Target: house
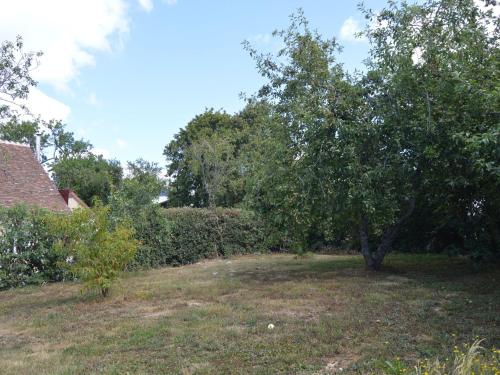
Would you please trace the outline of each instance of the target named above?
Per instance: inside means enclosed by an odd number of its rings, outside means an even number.
[[[88,208],[87,204],[81,199],[79,198],[75,192],[70,189],[60,189],[59,192],[63,198],[66,203],[67,206],[72,210],[79,208]]]
[[[23,144],[0,140],[0,206],[9,207],[18,204],[25,204],[29,206],[43,208],[59,212],[70,212],[70,208],[61,194],[49,177],[47,173],[39,162],[28,144]]]

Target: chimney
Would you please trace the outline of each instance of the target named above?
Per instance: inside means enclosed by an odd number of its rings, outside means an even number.
[[[35,139],[35,154],[38,161],[40,163],[42,162],[41,153],[41,139],[40,134],[36,134]]]

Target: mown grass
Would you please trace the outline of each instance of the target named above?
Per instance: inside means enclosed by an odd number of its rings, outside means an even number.
[[[326,374],[339,372],[357,374],[381,373],[384,361],[398,358],[409,365],[424,357],[448,356],[454,345],[473,341],[475,337],[485,338],[484,347],[500,346],[500,292],[498,288],[498,268],[477,272],[463,259],[432,256],[390,255],[383,272],[376,273],[365,271],[360,257],[319,255],[298,260],[290,255],[261,255],[214,261],[178,268],[171,268],[128,274],[104,301],[98,296],[81,294],[78,283],[63,283],[0,292],[0,374],[81,374],[94,373],[117,374]],[[270,322],[276,326],[272,331],[267,328]]]

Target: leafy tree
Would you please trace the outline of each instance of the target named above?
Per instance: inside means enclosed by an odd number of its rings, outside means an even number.
[[[35,150],[35,143],[36,135],[40,135],[40,143],[42,154],[42,162],[50,166],[62,158],[88,155],[92,147],[91,143],[82,139],[78,140],[74,138],[74,133],[66,130],[66,125],[60,121],[52,120],[47,122],[42,120],[24,121],[20,121],[15,116],[5,122],[0,124],[0,139],[16,142],[26,143],[30,144],[31,148]]]
[[[52,163],[63,157],[84,155],[88,153],[92,146],[89,142],[82,140],[76,140],[73,133],[66,130],[65,125],[60,121],[53,120],[45,122],[38,119],[31,121],[21,121],[16,117],[17,111],[13,111],[12,108],[22,109],[22,113],[28,112],[26,108],[19,104],[18,99],[27,99],[30,87],[36,86],[36,82],[31,76],[31,71],[38,65],[38,58],[43,54],[39,52],[23,52],[23,40],[19,35],[15,42],[4,41],[0,47],[0,138],[9,141],[28,143],[35,149],[35,135],[41,134],[41,147],[47,152],[43,156],[43,162]],[[49,156],[49,147],[51,151]]]
[[[234,147],[230,140],[218,135],[214,135],[209,138],[201,139],[194,142],[186,149],[186,154],[190,170],[195,174],[199,176],[206,194],[208,202],[208,207],[214,208],[217,202],[222,200],[218,197],[225,192],[225,185],[232,174],[234,166],[234,156],[235,152]]]
[[[372,155],[366,144],[377,139],[368,133],[372,127],[366,120],[369,109],[364,102],[362,86],[346,74],[340,64],[336,62],[335,55],[339,48],[335,40],[323,40],[320,35],[310,30],[307,21],[301,12],[292,17],[290,27],[286,30],[275,32],[274,35],[282,38],[285,46],[276,56],[258,54],[247,42],[246,47],[255,59],[260,72],[270,82],[261,88],[257,96],[272,104],[273,112],[268,132],[270,136],[263,144],[261,163],[254,169],[252,205],[266,215],[268,220],[286,233],[298,249],[303,250],[308,246],[310,236],[318,226],[323,226],[326,233],[332,234],[359,223],[361,211],[368,205],[379,205],[371,211],[390,211],[386,203],[396,200],[378,196],[366,179],[367,169],[377,167],[376,163],[369,167],[363,165],[362,155]],[[385,214],[379,213],[380,228],[384,226]]]
[[[7,121],[3,123],[0,123],[0,139],[13,142],[25,143],[29,144],[34,151],[35,148],[35,136],[40,133],[40,126],[38,121],[19,121],[16,117],[12,117]],[[48,135],[42,135],[41,138],[41,145],[42,149],[47,147],[48,139]]]
[[[60,121],[52,120],[43,124],[46,131],[46,146],[52,149],[50,153],[46,157],[46,162],[53,163],[61,159],[71,157],[83,157],[89,155],[93,145],[89,142],[82,139],[75,139],[74,133],[66,130],[66,125]]]
[[[431,238],[447,236],[437,245],[450,245],[480,258],[489,253],[498,253],[500,246],[500,224],[497,213],[500,208],[498,193],[500,182],[500,139],[499,94],[500,20],[486,4],[495,2],[478,3],[473,1],[429,0],[418,6],[392,4],[378,15],[366,11],[366,15],[376,27],[367,32],[372,44],[370,69],[378,92],[376,114],[384,119],[385,126],[398,127],[407,134],[403,150],[409,157],[413,169],[418,172],[418,211],[428,213],[418,222],[412,222],[418,228],[430,221],[434,223]]]
[[[14,42],[10,41],[4,41],[0,46],[0,120],[11,116],[10,108],[13,106],[19,106],[16,102],[17,99],[26,99],[29,91],[30,87],[36,86],[36,82],[30,75],[32,69],[37,66],[38,58],[43,53],[39,52],[27,52],[23,51],[23,40],[19,35]]]
[[[110,205],[114,214],[120,217],[125,216],[133,217],[141,210],[154,204],[156,200],[166,188],[166,182],[161,178],[162,169],[154,162],[149,162],[143,159],[139,159],[133,162],[128,162],[128,168],[129,176],[125,177],[117,188],[113,190],[110,200]]]
[[[238,169],[229,165],[231,160],[237,158],[246,137],[245,133],[246,125],[238,115],[233,116],[223,112],[209,110],[204,113],[195,117],[187,126],[174,136],[174,140],[165,147],[164,154],[169,162],[167,174],[171,179],[169,186],[169,205],[174,206],[192,206],[196,207],[219,206],[233,206],[243,199],[243,188]]]
[[[102,157],[90,154],[85,156],[65,157],[56,162],[52,167],[53,178],[58,188],[63,189],[68,188],[74,190],[81,199],[87,204],[91,206],[96,198],[107,204],[112,189],[120,185],[123,171],[119,161],[113,160],[107,160]]]
[[[259,70],[268,81],[256,95],[272,105],[272,120],[267,131],[273,136],[263,142],[262,158],[252,174],[251,205],[268,215],[268,221],[287,229],[298,248],[306,247],[311,234],[319,227],[328,236],[353,236],[358,238],[368,268],[379,269],[384,258],[412,214],[419,198],[440,212],[447,213],[442,217],[485,219],[469,236],[475,242],[484,232],[486,221],[498,234],[498,225],[493,215],[498,201],[494,192],[498,190],[498,119],[495,110],[498,106],[498,20],[489,12],[483,12],[471,1],[432,0],[419,5],[389,3],[389,7],[378,14],[366,13],[372,27],[366,32],[373,45],[367,74],[349,75],[336,60],[337,44],[335,40],[325,40],[316,32],[311,31],[302,13],[293,16],[290,28],[273,34],[283,39],[284,47],[276,56],[259,54],[247,42],[246,47],[255,59]]]

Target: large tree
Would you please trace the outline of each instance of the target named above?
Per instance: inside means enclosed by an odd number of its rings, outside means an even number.
[[[167,174],[171,179],[168,192],[169,206],[192,206],[196,207],[233,206],[242,201],[244,194],[242,170],[239,160],[240,155],[244,146],[248,142],[249,136],[248,123],[241,115],[231,115],[220,111],[208,110],[190,121],[187,126],[174,136],[173,140],[165,147],[164,153],[168,162]]]
[[[366,12],[374,27],[367,33],[372,43],[371,61],[369,65],[377,93],[376,112],[386,125],[398,128],[407,135],[401,151],[406,153],[417,175],[419,211],[429,214],[423,220],[435,223],[431,238],[448,237],[440,246],[452,245],[479,258],[499,251],[500,244],[498,212],[500,208],[498,193],[500,185],[500,115],[498,111],[500,107],[500,21],[493,11],[496,2],[489,1],[475,2],[471,0],[429,0],[420,5],[393,4],[378,14]]]
[[[70,157],[83,156],[89,154],[92,148],[92,144],[82,139],[75,139],[74,133],[67,130],[66,125],[59,121],[54,120],[48,121],[44,121],[39,119],[33,120],[18,120],[15,115],[7,121],[0,124],[0,139],[16,142],[26,143],[30,144],[31,148],[35,150],[35,144],[36,136],[40,135],[40,143],[42,155],[42,162],[50,167],[52,164],[65,157]]]
[[[120,185],[122,178],[122,168],[118,160],[107,160],[100,156],[89,154],[84,156],[64,157],[56,162],[52,167],[54,181],[59,189],[72,189],[90,206],[94,205],[94,200],[97,199],[104,203],[108,202],[111,192],[114,188]]]
[[[257,95],[272,104],[277,125],[272,125],[273,138],[267,141],[261,164],[254,176],[254,207],[268,213],[271,220],[287,228],[299,248],[307,245],[307,236],[321,225],[327,235],[350,234],[358,238],[367,267],[378,270],[385,256],[414,210],[417,199],[434,200],[437,208],[456,218],[457,210],[465,217],[478,216],[490,218],[492,239],[498,226],[491,214],[499,205],[494,193],[498,189],[498,113],[498,19],[491,13],[481,11],[472,1],[431,0],[419,5],[395,4],[377,14],[366,13],[372,28],[367,31],[372,47],[367,74],[350,76],[336,60],[337,44],[335,40],[326,40],[311,30],[301,12],[293,17],[289,29],[274,33],[283,40],[284,48],[275,56],[257,53],[248,43],[247,48],[256,61],[258,69],[268,81]]]
[[[139,159],[135,161],[127,163],[127,176],[121,181],[120,185],[113,189],[109,202],[113,213],[117,216],[126,216],[133,217],[138,214],[141,210],[157,203],[157,200],[166,189],[166,183],[162,176],[162,170],[156,162],[149,162],[143,159]]]

